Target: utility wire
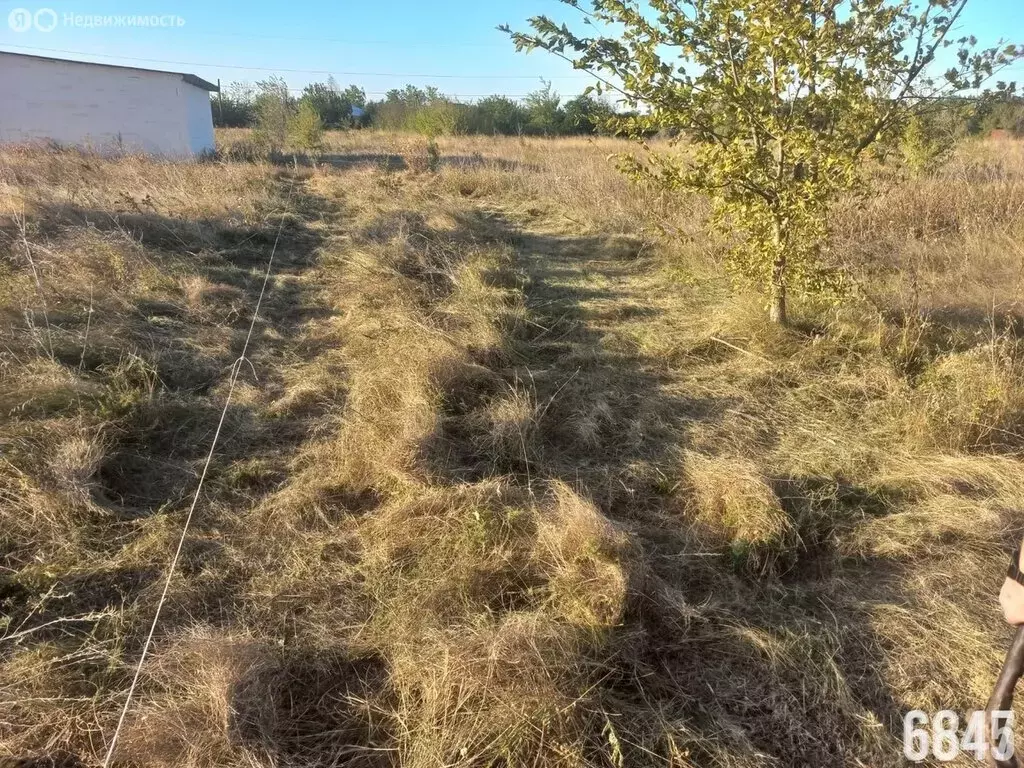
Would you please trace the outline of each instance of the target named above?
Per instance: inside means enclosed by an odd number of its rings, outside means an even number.
[[[236,65],[157,59],[95,53],[63,49],[47,48],[6,44],[10,48],[104,58],[112,58],[133,61],[215,69],[226,69],[263,71],[275,73],[286,73],[378,77],[452,79],[522,79],[531,80],[572,79],[589,78],[589,75],[557,75],[550,77],[543,77],[539,75],[461,74],[393,73],[305,69]]]
[[[219,38],[228,37],[245,39],[327,43],[357,47],[384,46],[395,48],[422,47],[429,47],[433,49],[462,48],[502,48],[506,50],[511,50],[511,44],[508,38],[488,43],[476,43],[453,40],[417,40],[413,41],[391,40],[355,40],[339,38],[306,37],[298,36],[263,35],[251,33],[219,32],[203,32],[190,29],[189,36],[202,36]]]
[[[223,408],[192,502],[185,520],[180,539],[168,570],[161,595],[116,727],[103,762],[103,768],[109,768],[124,723],[147,656],[150,649],[157,625],[173,579],[194,513],[224,424],[235,386],[243,364],[251,363],[246,356],[271,273],[275,254],[280,240],[286,213],[285,209],[282,213],[266,269],[261,289],[241,353],[232,366],[228,390]],[[286,209],[294,190],[294,180],[290,187],[285,203]]]
[[[525,98],[531,94],[526,93],[522,94],[496,93],[492,92],[490,93],[448,93],[442,94],[446,97],[461,98],[485,98],[491,96],[502,96],[513,99],[520,98]],[[359,89],[367,96],[385,96],[391,91],[370,91],[363,89]],[[291,93],[304,93],[306,89],[289,87],[287,90]],[[226,95],[230,93],[230,90],[225,90]],[[225,88],[231,85],[226,83]],[[399,87],[397,90],[402,91]]]

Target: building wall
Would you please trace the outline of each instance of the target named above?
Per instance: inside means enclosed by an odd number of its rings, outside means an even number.
[[[208,95],[204,90],[184,82],[180,75],[106,67],[75,62],[53,61],[0,52],[0,143],[18,143],[47,139],[102,151],[140,151],[169,156],[188,156],[213,147],[212,122]],[[203,124],[200,102],[205,100],[205,118],[209,128]]]
[[[183,83],[187,115],[187,119],[190,153],[196,155],[213,150],[215,146],[215,138],[212,117],[212,108],[210,94],[203,89]]]

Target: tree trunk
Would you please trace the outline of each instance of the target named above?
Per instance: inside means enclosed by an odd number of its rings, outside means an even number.
[[[787,313],[786,290],[784,275],[784,259],[780,259],[774,264],[771,291],[770,318],[772,322],[783,325],[787,325]]]
[[[777,219],[774,228],[774,242],[776,250],[776,256],[772,268],[770,291],[771,300],[770,309],[770,321],[782,325],[787,325],[786,274],[785,238],[783,232],[783,222]]]

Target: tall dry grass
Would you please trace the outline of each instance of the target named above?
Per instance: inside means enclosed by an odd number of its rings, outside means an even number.
[[[588,139],[442,138],[436,173],[419,137],[358,132],[331,136],[323,157],[176,166],[135,157],[109,160],[68,152],[4,151],[0,159],[1,438],[0,487],[0,756],[69,756],[95,763],[111,735],[247,325],[277,222],[285,217],[279,261],[253,346],[252,369],[239,388],[118,754],[124,765],[625,766],[901,765],[901,714],[910,709],[971,711],[985,701],[1006,639],[995,601],[1006,547],[1024,532],[1019,452],[1024,433],[1019,329],[1024,155],[1016,143],[964,145],[935,175],[916,179],[882,168],[878,196],[837,210],[829,255],[851,275],[851,293],[838,307],[800,300],[790,330],[768,325],[758,296],[727,281],[702,225],[706,204],[628,185],[606,158],[629,145]]]

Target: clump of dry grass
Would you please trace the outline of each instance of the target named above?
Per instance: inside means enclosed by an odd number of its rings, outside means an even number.
[[[146,672],[147,697],[126,733],[122,753],[131,759],[153,766],[242,765],[270,765],[307,760],[321,765],[335,760],[357,766],[388,765],[394,722],[390,713],[390,695],[382,667],[372,659],[348,658],[328,648],[313,656],[307,649],[275,646],[252,634],[231,634],[204,625],[188,628],[163,646]]]
[[[1012,446],[1019,443],[1024,422],[1024,393],[1019,386],[1022,371],[1015,359],[1015,350],[1003,343],[987,346],[978,346],[963,352],[952,352],[939,357],[922,375],[918,390],[921,401],[917,411],[923,418],[927,438],[942,447],[954,450],[974,450],[985,447]]]
[[[467,420],[466,427],[473,453],[491,458],[495,469],[529,466],[531,450],[536,443],[539,423],[544,414],[542,406],[537,402],[535,394],[526,382],[514,381],[505,384],[506,390],[489,399],[485,406],[472,411]]]
[[[154,766],[193,766],[208,761],[222,764],[231,760],[239,715],[247,711],[253,704],[241,701],[236,692],[241,680],[266,672],[273,652],[252,638],[226,636],[206,627],[196,627],[159,650],[154,661],[147,669],[147,696],[139,714],[131,723],[124,737],[124,751]],[[251,757],[258,761],[261,756],[253,749]]]
[[[692,498],[696,511],[695,519],[707,537],[727,546],[731,551],[734,563],[755,572],[769,571],[778,559],[799,545],[799,536],[769,482],[752,461],[743,458],[711,457],[690,452],[684,456],[687,497]]]
[[[627,540],[600,513],[564,486],[554,486],[539,503],[521,490],[496,483],[419,494],[384,506],[364,530],[363,583],[375,607],[370,622],[358,632],[357,642],[387,659],[398,698],[396,717],[405,736],[398,742],[403,765],[474,764],[503,758],[516,762],[538,758],[572,765],[571,754],[583,750],[590,735],[584,724],[585,697],[626,607],[631,561]]]

